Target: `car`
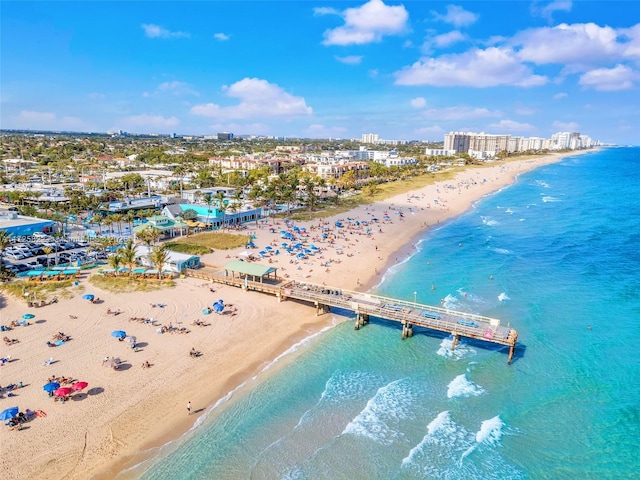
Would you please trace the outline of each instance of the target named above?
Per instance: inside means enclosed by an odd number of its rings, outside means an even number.
[[[14,260],[21,260],[25,258],[25,255],[19,252],[17,252],[11,251],[13,252],[8,252],[6,255],[6,257]]]
[[[16,268],[18,272],[24,272],[33,269],[25,264],[16,264],[15,267]]]
[[[34,232],[32,235],[32,237],[40,239],[48,239],[51,237],[43,232]]]

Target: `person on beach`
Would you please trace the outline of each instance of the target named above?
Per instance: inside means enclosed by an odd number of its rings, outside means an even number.
[[[187,405],[187,410],[189,416],[191,413],[191,402],[189,401]]]

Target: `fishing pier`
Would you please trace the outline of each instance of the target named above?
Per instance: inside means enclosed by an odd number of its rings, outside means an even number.
[[[371,316],[400,323],[402,327],[402,340],[412,336],[414,326],[451,334],[453,338],[451,349],[455,349],[461,337],[471,338],[477,340],[509,347],[508,364],[512,361],[518,337],[517,331],[513,328],[502,326],[498,319],[387,297],[304,282],[274,279],[263,276],[248,278],[252,275],[243,274],[236,276],[234,271],[216,271],[207,268],[186,271],[188,276],[209,280],[213,282],[276,296],[279,302],[292,299],[309,303],[315,306],[317,315],[328,312],[333,307],[353,311],[355,315],[355,329],[358,330],[369,322]]]

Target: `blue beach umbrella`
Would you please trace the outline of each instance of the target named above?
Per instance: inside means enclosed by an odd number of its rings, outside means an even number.
[[[51,382],[49,383],[48,383],[43,386],[43,390],[49,393],[51,393],[60,387],[60,384],[57,382]]]
[[[31,319],[35,318],[35,315],[31,313],[26,313],[22,315],[23,320],[24,319]]]
[[[213,310],[217,313],[221,313],[224,309],[224,305],[220,303],[215,303],[213,306]]]
[[[120,330],[116,330],[111,333],[111,336],[115,338],[122,339],[126,337],[127,336],[125,331]]]
[[[8,408],[1,412],[0,413],[0,420],[7,420],[11,419],[16,416],[19,412],[19,407],[15,406],[17,407],[12,407]]]
[[[84,300],[88,300],[92,301],[95,298],[93,294],[86,294],[82,296],[83,301]]]

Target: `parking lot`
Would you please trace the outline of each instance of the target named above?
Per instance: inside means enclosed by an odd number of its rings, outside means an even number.
[[[105,260],[107,256],[104,252],[89,251],[89,243],[82,241],[74,241],[62,238],[55,238],[44,235],[38,235],[32,237],[22,238],[15,241],[2,252],[2,264],[9,270],[16,274],[30,270],[44,268],[48,266],[65,265],[75,262],[86,263],[92,263],[97,260]]]

